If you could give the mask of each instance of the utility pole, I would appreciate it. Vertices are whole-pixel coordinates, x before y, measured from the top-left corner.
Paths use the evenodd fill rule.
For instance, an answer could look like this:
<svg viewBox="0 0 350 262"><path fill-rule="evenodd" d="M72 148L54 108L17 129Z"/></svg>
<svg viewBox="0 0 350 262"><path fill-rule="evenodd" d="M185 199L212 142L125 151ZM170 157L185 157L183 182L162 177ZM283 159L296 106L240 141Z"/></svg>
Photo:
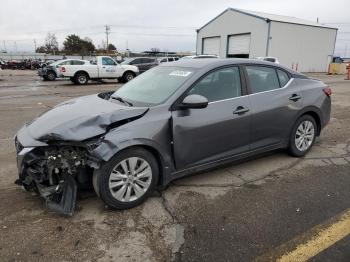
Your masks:
<svg viewBox="0 0 350 262"><path fill-rule="evenodd" d="M109 37L110 31L110 26L109 25L105 25L106 40L106 48L108 54Z"/></svg>
<svg viewBox="0 0 350 262"><path fill-rule="evenodd" d="M34 53L36 53L37 48L37 44L36 39L32 40L34 41L34 47L35 45Z"/></svg>
<svg viewBox="0 0 350 262"><path fill-rule="evenodd" d="M6 46L6 40L3 41L4 49L5 53L7 53Z"/></svg>

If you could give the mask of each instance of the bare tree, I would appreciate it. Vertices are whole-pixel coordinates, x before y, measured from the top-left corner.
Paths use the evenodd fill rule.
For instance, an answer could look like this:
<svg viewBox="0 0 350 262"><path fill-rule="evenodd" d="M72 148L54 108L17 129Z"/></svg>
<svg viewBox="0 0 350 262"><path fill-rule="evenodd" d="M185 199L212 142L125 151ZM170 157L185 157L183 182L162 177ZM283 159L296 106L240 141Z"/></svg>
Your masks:
<svg viewBox="0 0 350 262"><path fill-rule="evenodd" d="M51 33L48 33L45 39L45 48L48 53L54 53L58 51L58 42L56 37L55 34Z"/></svg>
<svg viewBox="0 0 350 262"><path fill-rule="evenodd" d="M153 52L157 52L156 53L160 52L160 49L158 48L151 48L152 53Z"/></svg>

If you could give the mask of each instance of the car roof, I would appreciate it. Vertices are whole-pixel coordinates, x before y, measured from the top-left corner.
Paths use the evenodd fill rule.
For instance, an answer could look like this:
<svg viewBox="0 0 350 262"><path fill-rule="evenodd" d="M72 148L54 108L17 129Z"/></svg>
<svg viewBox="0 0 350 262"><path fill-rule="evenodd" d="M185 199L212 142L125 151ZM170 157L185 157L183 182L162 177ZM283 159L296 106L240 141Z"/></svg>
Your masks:
<svg viewBox="0 0 350 262"><path fill-rule="evenodd" d="M230 59L210 58L204 58L200 59L181 59L172 63L164 64L160 66L175 66L184 67L199 68L197 69L204 68L210 66L221 66L233 64L244 64L249 63L256 64L271 65L271 63L253 59L239 59L234 58Z"/></svg>
<svg viewBox="0 0 350 262"><path fill-rule="evenodd" d="M250 64L270 66L283 69L293 75L303 75L299 73L284 66L266 61L259 60L255 59L235 58L229 58L225 59L219 58L205 58L201 59L181 59L174 62L165 63L158 66L165 67L181 67L199 69L203 69L207 68L209 69L227 65Z"/></svg>

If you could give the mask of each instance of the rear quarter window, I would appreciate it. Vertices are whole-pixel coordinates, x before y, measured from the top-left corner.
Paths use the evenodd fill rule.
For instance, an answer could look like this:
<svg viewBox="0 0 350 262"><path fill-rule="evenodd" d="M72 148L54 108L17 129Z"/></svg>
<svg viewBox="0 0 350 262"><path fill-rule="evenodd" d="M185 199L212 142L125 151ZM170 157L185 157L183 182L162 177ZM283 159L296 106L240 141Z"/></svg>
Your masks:
<svg viewBox="0 0 350 262"><path fill-rule="evenodd" d="M281 87L284 87L288 82L290 78L288 74L285 72L279 69L277 69L277 72Z"/></svg>

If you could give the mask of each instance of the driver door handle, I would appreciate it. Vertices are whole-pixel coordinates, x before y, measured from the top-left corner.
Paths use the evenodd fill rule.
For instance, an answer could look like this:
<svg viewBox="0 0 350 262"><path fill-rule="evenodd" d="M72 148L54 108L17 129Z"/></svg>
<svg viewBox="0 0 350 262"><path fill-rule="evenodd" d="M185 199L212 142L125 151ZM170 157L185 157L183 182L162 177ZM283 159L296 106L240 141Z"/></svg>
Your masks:
<svg viewBox="0 0 350 262"><path fill-rule="evenodd" d="M242 106L238 106L234 112L233 110L233 114L241 115L244 114L249 111L249 109Z"/></svg>
<svg viewBox="0 0 350 262"><path fill-rule="evenodd" d="M297 100L301 99L301 96L296 94L293 94L290 98L289 96L289 100L293 101L294 102L299 101Z"/></svg>

